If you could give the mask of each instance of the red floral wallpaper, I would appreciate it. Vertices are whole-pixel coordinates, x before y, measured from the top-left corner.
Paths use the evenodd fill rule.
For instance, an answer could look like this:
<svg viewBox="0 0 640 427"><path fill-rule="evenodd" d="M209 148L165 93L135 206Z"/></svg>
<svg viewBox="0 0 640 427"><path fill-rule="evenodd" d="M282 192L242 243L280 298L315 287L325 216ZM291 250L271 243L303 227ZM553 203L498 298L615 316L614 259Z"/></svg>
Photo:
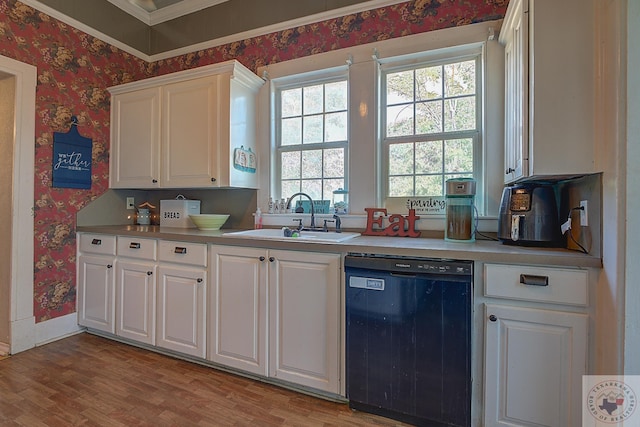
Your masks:
<svg viewBox="0 0 640 427"><path fill-rule="evenodd" d="M15 0L0 0L0 54L38 67L38 80L36 106L35 205L34 314L38 322L75 312L75 213L108 189L109 124L110 102L107 87L131 81L233 59L237 59L252 70L264 65L371 42L450 27L503 18L509 0L416 0L290 29L150 63L141 60ZM92 186L90 190L59 189L51 186L53 132L68 132L72 114L78 117L80 134L93 140Z"/></svg>

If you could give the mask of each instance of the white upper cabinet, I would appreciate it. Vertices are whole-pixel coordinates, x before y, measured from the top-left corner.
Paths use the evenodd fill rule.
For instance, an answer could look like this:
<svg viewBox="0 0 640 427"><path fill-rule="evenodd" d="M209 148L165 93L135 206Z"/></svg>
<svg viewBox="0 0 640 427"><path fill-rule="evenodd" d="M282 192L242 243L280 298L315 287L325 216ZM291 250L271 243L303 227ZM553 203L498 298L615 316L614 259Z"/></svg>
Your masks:
<svg viewBox="0 0 640 427"><path fill-rule="evenodd" d="M255 138L256 94L263 81L235 60L126 84L110 88L112 96L111 123L110 188L204 188L227 187L257 188L257 158Z"/></svg>
<svg viewBox="0 0 640 427"><path fill-rule="evenodd" d="M558 2L538 0L511 0L504 21L499 40L505 47L505 182L512 182L522 178L547 175L569 175L595 172L594 159L594 130L593 125L595 89L594 60L594 0L565 0Z"/></svg>

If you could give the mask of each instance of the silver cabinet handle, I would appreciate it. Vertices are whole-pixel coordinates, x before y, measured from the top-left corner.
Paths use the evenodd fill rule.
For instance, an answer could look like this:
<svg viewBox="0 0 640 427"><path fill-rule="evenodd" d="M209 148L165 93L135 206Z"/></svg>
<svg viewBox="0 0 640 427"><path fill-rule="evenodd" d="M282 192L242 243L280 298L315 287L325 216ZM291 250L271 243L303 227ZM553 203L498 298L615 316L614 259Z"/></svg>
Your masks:
<svg viewBox="0 0 640 427"><path fill-rule="evenodd" d="M93 245L101 245L101 239L93 239L91 243Z"/></svg>
<svg viewBox="0 0 640 427"><path fill-rule="evenodd" d="M185 247L175 247L174 252L174 253L181 254L186 254L187 252L187 248Z"/></svg>
<svg viewBox="0 0 640 427"><path fill-rule="evenodd" d="M129 248L134 249L140 249L141 245L140 243L135 242L131 242L129 246Z"/></svg>
<svg viewBox="0 0 640 427"><path fill-rule="evenodd" d="M198 278L196 279L197 283L202 283L203 281L203 279L202 278Z"/></svg>
<svg viewBox="0 0 640 427"><path fill-rule="evenodd" d="M549 276L543 276L527 274L520 274L520 283L525 285L536 286L549 286Z"/></svg>

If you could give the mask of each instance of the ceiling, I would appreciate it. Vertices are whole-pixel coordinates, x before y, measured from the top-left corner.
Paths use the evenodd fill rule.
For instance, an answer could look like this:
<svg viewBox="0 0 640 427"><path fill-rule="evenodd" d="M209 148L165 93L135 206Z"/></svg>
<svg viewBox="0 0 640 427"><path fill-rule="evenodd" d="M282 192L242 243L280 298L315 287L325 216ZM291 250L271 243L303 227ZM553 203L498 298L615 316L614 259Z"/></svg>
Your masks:
<svg viewBox="0 0 640 427"><path fill-rule="evenodd" d="M227 0L108 0L109 2L143 22L148 25L153 25L168 21L212 6L226 2Z"/></svg>

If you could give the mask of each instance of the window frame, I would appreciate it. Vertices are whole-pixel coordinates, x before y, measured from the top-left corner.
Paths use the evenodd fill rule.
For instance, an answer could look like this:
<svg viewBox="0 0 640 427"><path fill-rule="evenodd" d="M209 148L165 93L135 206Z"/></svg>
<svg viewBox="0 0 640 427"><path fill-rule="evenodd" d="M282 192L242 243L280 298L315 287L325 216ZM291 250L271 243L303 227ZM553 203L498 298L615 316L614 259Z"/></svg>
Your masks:
<svg viewBox="0 0 640 427"><path fill-rule="evenodd" d="M476 182L477 187L481 192L484 187L484 177L486 173L483 166L484 162L485 149L483 139L485 132L483 119L484 113L484 89L485 50L483 43L472 43L453 47L388 58L380 60L379 84L380 88L379 102L377 107L380 118L379 125L379 139L380 167L378 185L378 203L386 207L393 200L424 197L422 196L407 196L389 197L389 150L391 145L397 143L411 143L472 138L473 142L473 178ZM439 66L470 60L475 60L475 104L476 126L475 130L457 131L444 131L437 133L415 134L404 136L386 137L387 121L386 75L394 73L433 66ZM476 197L475 204L480 215L485 214L484 197ZM446 183L446 174L442 173L443 179ZM443 187L443 197L445 194L445 187ZM411 175L415 178L416 174Z"/></svg>
<svg viewBox="0 0 640 427"><path fill-rule="evenodd" d="M274 199L285 198L289 196L281 194L282 182L282 175L281 152L299 152L315 150L323 150L329 148L344 148L344 188L348 188L349 182L349 138L350 134L349 115L350 108L349 97L349 76L347 67L341 67L340 69L332 68L325 70L321 69L311 73L304 73L290 76L272 81L273 101L273 154L271 161L273 173L270 181L271 193ZM281 145L282 132L281 123L282 118L281 103L281 91L292 89L322 84L326 84L345 80L347 84L347 139L342 141L289 145ZM323 111L323 115L327 113ZM324 180L324 176L320 178Z"/></svg>

